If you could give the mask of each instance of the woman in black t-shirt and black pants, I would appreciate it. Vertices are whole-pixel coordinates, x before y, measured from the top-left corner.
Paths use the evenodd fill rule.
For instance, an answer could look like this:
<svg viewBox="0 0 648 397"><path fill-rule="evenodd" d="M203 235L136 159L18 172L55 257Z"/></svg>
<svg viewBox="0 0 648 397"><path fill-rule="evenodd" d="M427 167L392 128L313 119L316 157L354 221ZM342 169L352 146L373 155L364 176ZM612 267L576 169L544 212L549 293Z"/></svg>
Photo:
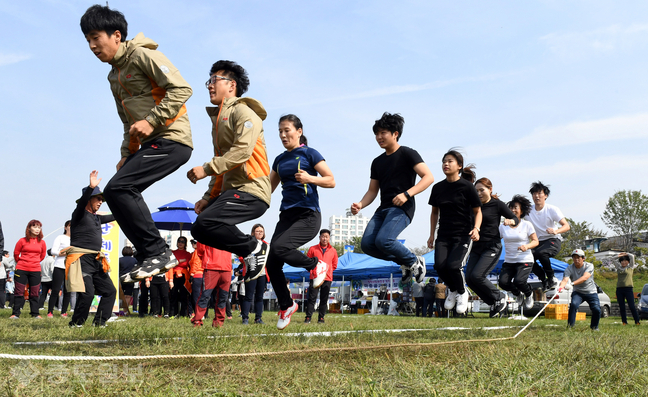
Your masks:
<svg viewBox="0 0 648 397"><path fill-rule="evenodd" d="M504 226L519 225L519 220L508 207L505 203L498 199L497 195L492 193L492 182L487 178L481 178L474 183L482 205L482 221L479 241L474 242L472 248L465 272L467 285L486 303L491 306L490 316L494 317L503 311L506 307L506 295L486 278L498 263L502 250L501 238L499 231L500 219L504 216Z"/></svg>
<svg viewBox="0 0 648 397"><path fill-rule="evenodd" d="M439 277L443 279L450 291L446 299L444 307L449 311L456 306L456 312L462 314L466 312L468 305L468 293L465 288L462 269L467 259L471 249L473 241L478 241L480 228L482 222L481 203L473 183L475 175L470 166L464 167L463 157L457 150L451 150L443 156L442 169L447 178L433 187L429 202L432 207L430 236L428 242L428 247L435 250L435 262L434 267ZM439 228L435 242L435 233L438 221Z"/></svg>

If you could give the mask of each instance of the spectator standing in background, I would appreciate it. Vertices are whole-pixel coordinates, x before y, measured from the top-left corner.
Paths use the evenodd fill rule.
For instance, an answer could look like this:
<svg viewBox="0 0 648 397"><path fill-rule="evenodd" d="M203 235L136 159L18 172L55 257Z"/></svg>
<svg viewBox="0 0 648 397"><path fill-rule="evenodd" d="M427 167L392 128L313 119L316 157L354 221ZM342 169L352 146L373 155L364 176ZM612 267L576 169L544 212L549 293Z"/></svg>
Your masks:
<svg viewBox="0 0 648 397"><path fill-rule="evenodd" d="M25 237L21 238L17 243L14 250L14 258L16 262L16 269L14 274L15 280L15 286L13 312L10 319L18 319L25 301L24 293L27 285L29 286L30 315L35 318L41 318L38 311L38 306L41 278L41 271L40 262L45 258L47 250L42 231L42 223L37 220L31 220L28 224L25 233Z"/></svg>
<svg viewBox="0 0 648 397"><path fill-rule="evenodd" d="M434 278L430 278L423 288L423 296L422 317L433 317L434 312L433 311L435 301L436 287L436 281Z"/></svg>
<svg viewBox="0 0 648 397"><path fill-rule="evenodd" d="M445 309L444 304L445 306L446 292L447 288L442 279L440 277L435 287L435 293L436 311L437 317L445 316Z"/></svg>
<svg viewBox="0 0 648 397"><path fill-rule="evenodd" d="M424 291L426 284L423 282L418 283L415 279L412 285L412 296L414 299L416 307L415 312L416 317L420 317L419 316L422 310L424 316L425 318L424 297Z"/></svg>
<svg viewBox="0 0 648 397"><path fill-rule="evenodd" d="M51 249L47 249L47 255L43 261L41 261L41 292L39 300L39 309L43 308L44 304L49 292L52 291L53 293L53 287L52 276L54 268L54 263L55 261L51 254ZM49 299L48 306L53 308L58 298L59 297L52 293ZM53 318L53 314L48 310L47 318Z"/></svg>
<svg viewBox="0 0 648 397"><path fill-rule="evenodd" d="M51 295L57 298L53 300L50 298L48 305L48 318L52 312L53 314L54 305L58 298L62 288L63 290L62 304L60 301L59 304L62 317L67 317L67 310L71 300L71 293L68 292L64 285L65 277L65 255L60 252L62 251L70 246L70 229L71 221L69 220L64 223L64 233L56 237L51 248L51 255L55 258L54 263L54 268L52 276L52 291Z"/></svg>
<svg viewBox="0 0 648 397"><path fill-rule="evenodd" d="M7 298L7 291L9 283L13 284L10 275L15 267L15 261L9 257L9 252L5 250L1 252L2 254L0 269L0 309L4 309ZM12 291L13 294L13 288Z"/></svg>
<svg viewBox="0 0 648 397"><path fill-rule="evenodd" d="M616 293L623 325L627 325L627 318L625 304L626 300L631 312L636 325L640 325L640 320L635 306L633 288L633 270L636 266L635 259L633 254L623 252L618 255L618 261L615 263L618 277Z"/></svg>

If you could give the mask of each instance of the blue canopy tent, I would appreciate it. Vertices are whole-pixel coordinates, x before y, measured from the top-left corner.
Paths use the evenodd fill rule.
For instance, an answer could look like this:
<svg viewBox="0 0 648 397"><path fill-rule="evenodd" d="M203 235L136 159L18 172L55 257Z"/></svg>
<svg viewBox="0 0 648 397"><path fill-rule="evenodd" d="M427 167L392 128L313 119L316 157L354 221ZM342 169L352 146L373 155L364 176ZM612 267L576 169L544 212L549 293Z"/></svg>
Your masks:
<svg viewBox="0 0 648 397"><path fill-rule="evenodd" d="M153 221L158 229L167 230L180 230L180 234L183 231L190 230L197 217L197 215L194 210L194 204L182 199L180 199L164 205L158 208L159 211L151 214Z"/></svg>

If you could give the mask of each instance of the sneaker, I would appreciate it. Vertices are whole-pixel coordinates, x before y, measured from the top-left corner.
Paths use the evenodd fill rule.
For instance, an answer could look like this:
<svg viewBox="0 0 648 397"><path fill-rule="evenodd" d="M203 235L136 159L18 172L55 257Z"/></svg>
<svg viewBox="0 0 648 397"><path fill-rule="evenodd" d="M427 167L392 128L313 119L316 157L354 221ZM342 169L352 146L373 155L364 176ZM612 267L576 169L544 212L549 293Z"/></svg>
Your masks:
<svg viewBox="0 0 648 397"><path fill-rule="evenodd" d="M523 293L519 293L516 298L516 301L518 309L522 306L525 298Z"/></svg>
<svg viewBox="0 0 648 397"><path fill-rule="evenodd" d="M328 269L328 264L320 260L319 260L317 265L315 269L316 275L316 276L313 280L313 288L319 288L324 282L325 281Z"/></svg>
<svg viewBox="0 0 648 397"><path fill-rule="evenodd" d="M33 316L34 319L42 319L42 316L38 315L37 316Z"/></svg>
<svg viewBox="0 0 648 397"><path fill-rule="evenodd" d="M558 282L556 278L554 277L550 278L552 279L547 280L547 290L551 290L556 288L558 286Z"/></svg>
<svg viewBox="0 0 648 397"><path fill-rule="evenodd" d="M135 283L137 281L132 278L131 277L130 273L128 273L120 277L120 282L123 284ZM139 271L141 267L140 266L136 266L133 270L139 272Z"/></svg>
<svg viewBox="0 0 648 397"><path fill-rule="evenodd" d="M419 283L423 282L426 274L426 270L425 259L421 256L417 256L417 260L411 269L411 273L412 277L414 277L417 283Z"/></svg>
<svg viewBox="0 0 648 397"><path fill-rule="evenodd" d="M19 317L15 315L12 315L8 318L11 319L18 319Z"/></svg>
<svg viewBox="0 0 648 397"><path fill-rule="evenodd" d="M401 265L402 274L401 283L404 284L408 284L411 282L412 276L412 268L404 265Z"/></svg>
<svg viewBox="0 0 648 397"><path fill-rule="evenodd" d="M247 267L246 275L244 281L246 282L254 280L261 276L265 267L268 254L268 246L265 242L261 242L261 246L257 253L253 255L252 254L245 258L245 262Z"/></svg>
<svg viewBox="0 0 648 397"><path fill-rule="evenodd" d="M295 301L292 306L285 310L280 310L279 313L279 319L277 325L277 329L281 330L285 329L290 323L291 317L298 309L298 305Z"/></svg>
<svg viewBox="0 0 648 397"><path fill-rule="evenodd" d="M53 314L52 313L48 313L47 316L47 318L53 318Z"/></svg>
<svg viewBox="0 0 648 397"><path fill-rule="evenodd" d="M308 324L311 323L311 319L310 317L306 317L304 321L304 323Z"/></svg>
<svg viewBox="0 0 648 397"><path fill-rule="evenodd" d="M506 297L504 297L496 302L492 307L490 312L490 316L491 318L495 317L499 315L506 309L507 305Z"/></svg>
<svg viewBox="0 0 648 397"><path fill-rule="evenodd" d="M93 327L104 328L108 327L107 326L104 322L103 324L94 322L92 324Z"/></svg>
<svg viewBox="0 0 648 397"><path fill-rule="evenodd" d="M594 327L591 327L591 330L596 332L600 331L598 327L598 326Z"/></svg>
<svg viewBox="0 0 648 397"><path fill-rule="evenodd" d="M444 304L444 308L447 310L451 310L455 307L457 292L455 291L450 291L447 296Z"/></svg>
<svg viewBox="0 0 648 397"><path fill-rule="evenodd" d="M81 324L78 324L71 321L70 321L68 325L69 325L70 328L80 328L84 325Z"/></svg>
<svg viewBox="0 0 648 397"><path fill-rule="evenodd" d="M318 321L318 323L323 324L325 323L324 318L319 318Z"/></svg>
<svg viewBox="0 0 648 397"><path fill-rule="evenodd" d="M542 288L543 292L547 292L548 290L548 281L546 279L541 281L542 285Z"/></svg>
<svg viewBox="0 0 648 397"><path fill-rule="evenodd" d="M249 320L247 319L243 319L242 322L243 325L249 325Z"/></svg>
<svg viewBox="0 0 648 397"><path fill-rule="evenodd" d="M60 316L64 318L68 318L68 314L66 313L62 313Z"/></svg>
<svg viewBox="0 0 648 397"><path fill-rule="evenodd" d="M532 294L527 297L524 298L524 307L526 310L530 310L532 309L534 305L534 301L533 294Z"/></svg>
<svg viewBox="0 0 648 397"><path fill-rule="evenodd" d="M263 324L261 325L265 324L262 319L255 319L254 323L257 324Z"/></svg>
<svg viewBox="0 0 648 397"><path fill-rule="evenodd" d="M140 268L129 273L131 278L135 280L139 280L154 276L162 272L164 272L176 266L178 263L171 250L167 248L164 252L156 256L151 257L144 260Z"/></svg>
<svg viewBox="0 0 648 397"><path fill-rule="evenodd" d="M468 307L469 294L466 290L463 294L457 294L456 297L456 312L459 314L463 314L467 311Z"/></svg>

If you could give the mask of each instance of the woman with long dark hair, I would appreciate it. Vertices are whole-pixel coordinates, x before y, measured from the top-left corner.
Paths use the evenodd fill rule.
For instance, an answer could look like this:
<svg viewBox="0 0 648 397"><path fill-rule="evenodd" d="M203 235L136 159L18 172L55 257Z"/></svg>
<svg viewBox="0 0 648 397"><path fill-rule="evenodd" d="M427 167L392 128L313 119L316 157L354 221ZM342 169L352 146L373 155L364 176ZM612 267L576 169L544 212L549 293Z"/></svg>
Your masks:
<svg viewBox="0 0 648 397"><path fill-rule="evenodd" d="M45 257L47 253L46 243L43 241L42 224L39 220L31 220L26 227L25 236L18 241L14 250L14 258L16 262L16 269L14 275L15 287L13 312L10 319L18 319L25 302L24 293L27 285L29 285L29 291L30 313L33 318L42 318L39 314L39 297L41 278L41 268L40 263Z"/></svg>
<svg viewBox="0 0 648 397"><path fill-rule="evenodd" d="M432 207L430 236L428 240L428 247L435 250L435 262L434 267L439 277L443 279L450 292L446 298L444 306L448 311L456 307L457 314L463 314L467 311L469 295L465 287L462 269L465 264L474 241L478 241L480 237L480 228L482 221L481 202L474 186L475 175L472 164L465 167L463 156L456 150L451 149L442 157L442 170L447 178L433 186L429 202ZM439 226L435 241L435 234L438 222Z"/></svg>
<svg viewBox="0 0 648 397"><path fill-rule="evenodd" d="M313 148L308 147L301 121L297 116L290 114L281 117L279 121L279 136L286 151L275 158L270 175L271 188L273 192L281 182L282 188L282 198L280 210L280 218L271 241L267 263L267 272L276 294L280 309L277 329L283 329L289 325L291 316L297 311L298 306L292 299L288 288L283 270L284 263L310 271L315 269L317 276L313 281L315 288L319 288L325 280L328 264L316 258L310 258L297 249L317 236L321 226L321 215L317 187L331 188L335 186L334 176L321 154Z"/></svg>
<svg viewBox="0 0 648 397"><path fill-rule="evenodd" d="M497 264L501 255L502 247L499 229L501 217L505 218L504 222L506 226L519 224L519 220L511 211L505 203L500 200L497 195L493 193L493 184L488 178L482 177L475 182L475 187L482 205L482 221L479 241L474 241L465 272L467 285L486 303L491 307L490 316L493 317L502 312L506 307L506 295L492 284L487 277Z"/></svg>

